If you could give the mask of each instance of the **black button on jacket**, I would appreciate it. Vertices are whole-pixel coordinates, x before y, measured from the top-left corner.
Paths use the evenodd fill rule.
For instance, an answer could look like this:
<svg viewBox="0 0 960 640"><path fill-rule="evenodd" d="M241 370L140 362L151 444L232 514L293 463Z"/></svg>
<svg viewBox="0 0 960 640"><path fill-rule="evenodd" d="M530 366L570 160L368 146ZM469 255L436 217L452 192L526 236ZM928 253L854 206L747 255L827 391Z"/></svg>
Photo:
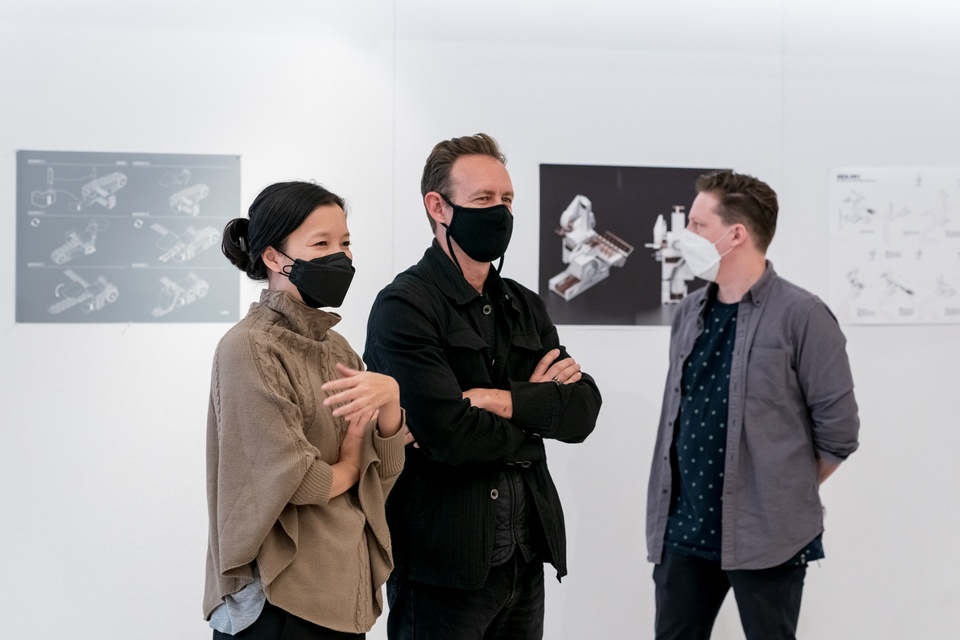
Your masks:
<svg viewBox="0 0 960 640"><path fill-rule="evenodd" d="M408 424L420 448L408 447L405 467L386 503L397 572L401 577L441 586L476 589L484 583L489 567L495 524L491 493L504 466L516 463L530 463L523 475L536 518L542 526L548 557L560 578L566 574L564 521L559 497L547 467L543 437L571 443L582 442L594 429L602 399L595 383L586 372L578 383L563 385L527 382L539 360L551 349L560 348L562 358L568 357L540 298L535 293L491 269L485 288L487 299L475 292L435 240L419 263L400 274L377 296L369 319L364 360L370 370L392 375L398 382ZM514 416L509 420L471 406L461 393L472 388L497 388L511 391ZM484 304L499 304L495 354L482 334Z"/></svg>

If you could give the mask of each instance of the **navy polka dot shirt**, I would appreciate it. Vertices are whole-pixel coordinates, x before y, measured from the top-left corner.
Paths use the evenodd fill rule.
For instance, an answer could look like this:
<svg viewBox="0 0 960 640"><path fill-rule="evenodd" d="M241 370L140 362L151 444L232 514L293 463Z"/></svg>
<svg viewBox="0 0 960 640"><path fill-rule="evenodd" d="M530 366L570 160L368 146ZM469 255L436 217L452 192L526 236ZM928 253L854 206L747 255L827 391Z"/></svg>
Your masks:
<svg viewBox="0 0 960 640"><path fill-rule="evenodd" d="M716 560L720 560L721 524L721 509L728 396L730 369L735 341L738 304L725 304L713 299L705 314L704 327L684 365L682 380L682 398L674 439L675 473L675 501L669 516L666 538L668 548Z"/></svg>

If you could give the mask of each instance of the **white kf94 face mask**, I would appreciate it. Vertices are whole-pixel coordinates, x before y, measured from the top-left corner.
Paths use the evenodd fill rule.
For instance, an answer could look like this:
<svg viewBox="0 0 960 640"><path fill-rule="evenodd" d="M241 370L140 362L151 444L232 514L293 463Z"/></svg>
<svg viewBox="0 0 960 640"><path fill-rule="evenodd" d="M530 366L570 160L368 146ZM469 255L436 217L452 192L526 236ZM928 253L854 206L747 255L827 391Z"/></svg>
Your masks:
<svg viewBox="0 0 960 640"><path fill-rule="evenodd" d="M675 245L687 265L695 276L710 282L714 282L718 274L721 260L723 256L727 255L728 251L721 256L716 248L716 244L720 242L734 227L730 227L717 241L712 243L707 239L687 229L681 231Z"/></svg>

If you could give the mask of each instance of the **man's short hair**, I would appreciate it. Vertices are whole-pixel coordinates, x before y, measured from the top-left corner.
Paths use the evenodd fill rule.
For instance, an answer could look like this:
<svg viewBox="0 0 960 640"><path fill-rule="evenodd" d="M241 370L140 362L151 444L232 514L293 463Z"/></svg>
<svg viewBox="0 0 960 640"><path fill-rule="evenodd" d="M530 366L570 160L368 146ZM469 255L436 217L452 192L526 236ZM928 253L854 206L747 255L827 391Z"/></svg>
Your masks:
<svg viewBox="0 0 960 640"><path fill-rule="evenodd" d="M744 224L753 238L755 247L765 253L775 234L778 211L778 202L776 194L769 185L752 176L726 170L705 174L699 177L695 186L698 193L711 193L718 198L717 213L726 225Z"/></svg>
<svg viewBox="0 0 960 640"><path fill-rule="evenodd" d="M506 158L502 153L495 139L484 133L478 133L471 136L465 136L439 142L434 147L427 159L423 171L421 182L421 195L425 196L428 192L437 192L445 197L449 196L450 182L450 175L453 165L458 158L469 155L484 155L492 157L506 165ZM436 229L436 223L427 212L432 231Z"/></svg>

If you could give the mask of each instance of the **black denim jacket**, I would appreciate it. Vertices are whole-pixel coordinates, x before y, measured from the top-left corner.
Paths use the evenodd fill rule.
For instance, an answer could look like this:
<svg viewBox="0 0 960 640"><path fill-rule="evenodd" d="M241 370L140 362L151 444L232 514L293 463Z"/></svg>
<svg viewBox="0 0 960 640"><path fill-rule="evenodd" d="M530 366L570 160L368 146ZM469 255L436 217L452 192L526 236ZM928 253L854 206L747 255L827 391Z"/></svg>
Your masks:
<svg viewBox="0 0 960 640"><path fill-rule="evenodd" d="M408 424L420 448L408 447L406 466L388 500L387 511L398 575L429 584L473 589L483 584L488 571L495 530L491 493L505 465L524 465L527 493L542 526L548 557L560 577L566 574L564 523L560 500L547 468L543 437L574 443L581 442L593 431L602 401L594 380L585 373L579 382L566 385L527 382L537 363L550 349L560 348L562 358L568 357L538 295L513 281L501 278L492 268L485 287L486 298L475 291L435 241L418 264L397 276L377 297L369 319L364 360L369 369L391 375L398 381ZM496 388L512 392L513 416L510 421L471 405L461 394L471 388ZM495 353L480 333L485 304L498 304L497 316L505 323L498 328Z"/></svg>

